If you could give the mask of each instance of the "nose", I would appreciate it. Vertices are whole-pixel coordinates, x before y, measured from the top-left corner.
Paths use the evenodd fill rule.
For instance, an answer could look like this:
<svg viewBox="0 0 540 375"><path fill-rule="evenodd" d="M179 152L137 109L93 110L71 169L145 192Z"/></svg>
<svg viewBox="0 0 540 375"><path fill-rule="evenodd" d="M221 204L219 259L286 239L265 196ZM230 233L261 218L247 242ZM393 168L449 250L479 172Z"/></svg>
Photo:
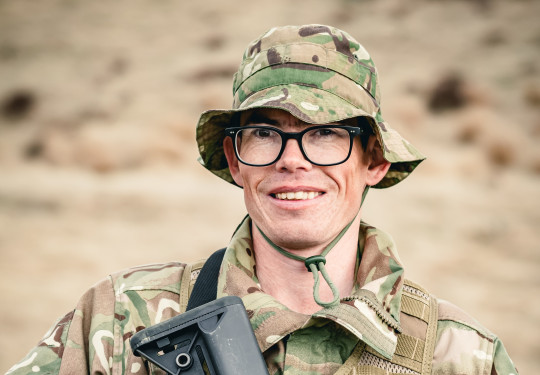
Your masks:
<svg viewBox="0 0 540 375"><path fill-rule="evenodd" d="M298 169L310 170L312 168L312 164L307 160L303 156L299 143L293 139L289 139L286 144L281 156L275 165L278 171L288 171L292 172Z"/></svg>

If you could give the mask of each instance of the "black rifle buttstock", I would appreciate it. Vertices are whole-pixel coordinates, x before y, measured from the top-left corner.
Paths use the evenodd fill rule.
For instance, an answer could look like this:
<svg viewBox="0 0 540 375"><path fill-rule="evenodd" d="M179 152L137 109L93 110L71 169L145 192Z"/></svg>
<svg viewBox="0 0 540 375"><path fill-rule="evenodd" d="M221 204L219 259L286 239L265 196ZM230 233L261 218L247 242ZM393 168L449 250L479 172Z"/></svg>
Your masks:
<svg viewBox="0 0 540 375"><path fill-rule="evenodd" d="M266 365L259 348L244 306L240 298L233 296L228 296L213 301L195 308L168 320L142 330L129 339L133 353L153 363L171 375L203 374L208 375L268 375Z"/></svg>

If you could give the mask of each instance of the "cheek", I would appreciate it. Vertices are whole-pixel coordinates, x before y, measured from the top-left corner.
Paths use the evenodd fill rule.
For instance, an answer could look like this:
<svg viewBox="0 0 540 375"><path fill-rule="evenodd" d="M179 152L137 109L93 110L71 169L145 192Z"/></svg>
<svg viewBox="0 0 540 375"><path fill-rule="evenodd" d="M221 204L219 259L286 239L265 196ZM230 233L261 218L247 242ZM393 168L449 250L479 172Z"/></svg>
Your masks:
<svg viewBox="0 0 540 375"><path fill-rule="evenodd" d="M256 195L257 189L263 177L263 175L260 170L263 168L247 166L242 164L239 167L239 174L241 179L243 183L244 194L245 198Z"/></svg>
<svg viewBox="0 0 540 375"><path fill-rule="evenodd" d="M349 200L357 196L361 195L364 188L365 182L365 173L361 170L356 170L346 174L344 179L343 186L346 195Z"/></svg>
<svg viewBox="0 0 540 375"><path fill-rule="evenodd" d="M368 168L369 163L360 143L359 139L356 140L354 147L351 154L351 163L348 175L350 179L350 183L355 186L362 191L366 180Z"/></svg>
<svg viewBox="0 0 540 375"><path fill-rule="evenodd" d="M365 186L367 173L367 166L364 162L363 157L363 153L357 152L353 149L350 159L344 164L340 165L340 169L331 174L331 177L337 185L339 190L339 194L345 198L346 204L356 205L360 203L362 194Z"/></svg>

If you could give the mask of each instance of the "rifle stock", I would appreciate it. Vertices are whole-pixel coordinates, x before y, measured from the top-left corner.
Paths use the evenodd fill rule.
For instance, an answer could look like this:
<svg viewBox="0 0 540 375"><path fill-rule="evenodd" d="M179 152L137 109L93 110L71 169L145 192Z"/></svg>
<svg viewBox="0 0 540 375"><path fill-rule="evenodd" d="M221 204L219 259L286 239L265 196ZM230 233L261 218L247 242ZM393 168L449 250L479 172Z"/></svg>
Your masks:
<svg viewBox="0 0 540 375"><path fill-rule="evenodd" d="M212 301L151 327L145 329L137 333L131 338L130 343L134 354L151 362L171 375L194 375L198 374L213 375L268 375L266 365L259 348L244 306L240 298L233 296L229 296Z"/></svg>

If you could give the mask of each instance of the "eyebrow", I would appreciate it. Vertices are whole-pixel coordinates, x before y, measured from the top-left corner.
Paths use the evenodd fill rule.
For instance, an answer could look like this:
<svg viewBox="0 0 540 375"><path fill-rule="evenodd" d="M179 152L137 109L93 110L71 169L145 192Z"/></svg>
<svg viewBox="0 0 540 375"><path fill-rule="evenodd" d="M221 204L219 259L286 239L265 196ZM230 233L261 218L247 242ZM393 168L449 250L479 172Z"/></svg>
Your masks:
<svg viewBox="0 0 540 375"><path fill-rule="evenodd" d="M276 126L280 125L279 124L279 122L275 120L269 118L259 113L251 113L243 125L262 124L266 124Z"/></svg>

